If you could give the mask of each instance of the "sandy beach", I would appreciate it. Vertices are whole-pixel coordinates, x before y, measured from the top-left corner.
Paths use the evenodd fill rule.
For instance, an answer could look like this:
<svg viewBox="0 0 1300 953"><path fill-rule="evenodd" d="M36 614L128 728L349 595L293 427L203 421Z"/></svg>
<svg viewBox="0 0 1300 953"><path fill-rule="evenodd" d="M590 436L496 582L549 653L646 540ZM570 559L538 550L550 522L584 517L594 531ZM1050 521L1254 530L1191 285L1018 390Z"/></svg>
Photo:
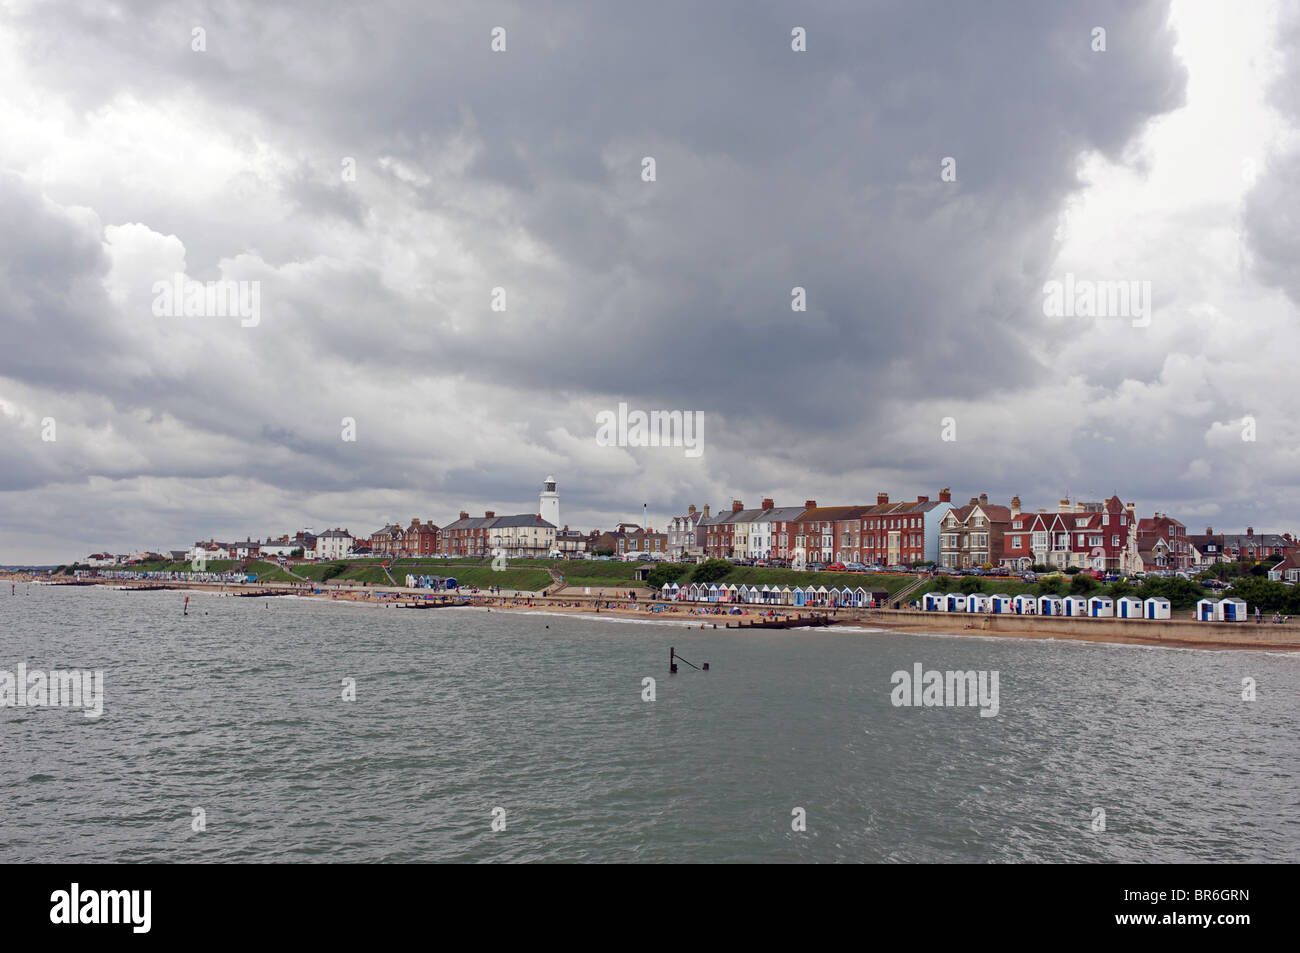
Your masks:
<svg viewBox="0 0 1300 953"><path fill-rule="evenodd" d="M761 621L820 615L831 625L895 631L1004 638L1049 639L1188 648L1300 651L1300 623L1208 623L1195 621L1190 610L1178 613L1187 617L1161 621L1002 615L987 616L884 609L824 609L672 603L654 599L648 590L634 590L636 599L629 598L629 590L613 590L591 595L563 591L553 595L507 592L499 595L473 589L436 595L469 607L503 611L522 611L659 621L713 628L742 627ZM248 597L282 595L391 609L421 603L434 596L429 590L398 587L323 586L247 583L191 583L178 581L161 584L167 589ZM148 580L97 579L90 584L126 589L159 588L160 583ZM64 585L18 572L0 576L12 586L25 583ZM729 614L731 608L741 608L740 614Z"/></svg>

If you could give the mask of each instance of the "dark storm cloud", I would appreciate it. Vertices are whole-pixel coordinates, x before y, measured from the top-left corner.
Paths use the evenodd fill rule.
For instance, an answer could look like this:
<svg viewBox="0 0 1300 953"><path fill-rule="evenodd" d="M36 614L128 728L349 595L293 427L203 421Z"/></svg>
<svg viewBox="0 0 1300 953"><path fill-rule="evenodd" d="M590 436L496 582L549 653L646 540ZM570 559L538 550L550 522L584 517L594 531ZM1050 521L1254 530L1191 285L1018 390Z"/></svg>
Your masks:
<svg viewBox="0 0 1300 953"><path fill-rule="evenodd" d="M111 10L94 2L32 5L15 16L31 72L87 117L128 95L146 104L170 95L253 155L264 145L285 161L210 184L218 199L199 208L127 188L60 192L63 205L92 205L104 225L136 222L183 243L191 274L213 277L216 260L258 250L267 317L254 337L207 326L142 326L139 301L115 329L101 284L108 265L93 231L42 205L35 186L0 179L0 212L19 227L0 241L3 318L22 333L0 364L6 377L102 399L103 413L165 414L198 437L166 451L144 424L120 475L248 477L304 494L360 488L436 492L450 500L513 498L536 481L537 451L555 426L589 439L592 405L697 408L732 426L711 431L709 466L731 484L753 478L755 446L789 481L826 479L873 462L872 441L899 428L920 396L973 401L1043 380L1041 289L1060 200L1077 187L1076 157L1091 150L1116 159L1146 122L1181 103L1184 80L1162 2L1049 5L1028 1L1004 4L633 4L487 3L430 9L424 4L132 4ZM458 443L421 429L419 414L450 418L478 410L518 426L519 455L508 439L492 450L470 423ZM585 471L565 485L615 509L624 486ZM240 190L270 181L285 203L286 221L269 220ZM703 477L665 472L657 478L661 500L713 490ZM903 445L893 466L930 480L940 460ZM434 256L410 240L439 218L456 226ZM340 441L339 419L359 417L366 442ZM488 291L499 283L511 294L508 313L488 312ZM206 144L161 137L155 149L201 154ZM475 261L468 287L446 260L454 250ZM383 272L395 250L413 257L400 282ZM340 158L357 158L358 189L339 180ZM502 456L496 464L457 465L467 449ZM490 28L508 29L507 53L489 52ZM807 29L808 53L790 51L791 27ZM942 157L956 157L957 183L939 181ZM639 180L644 155L656 157L658 182ZM790 311L794 285L807 288L808 312ZM1107 28L1107 52L1089 49L1092 27ZM192 28L206 29L206 52L191 50ZM451 385L436 398L413 396L422 385ZM390 259L368 257L384 238Z"/></svg>

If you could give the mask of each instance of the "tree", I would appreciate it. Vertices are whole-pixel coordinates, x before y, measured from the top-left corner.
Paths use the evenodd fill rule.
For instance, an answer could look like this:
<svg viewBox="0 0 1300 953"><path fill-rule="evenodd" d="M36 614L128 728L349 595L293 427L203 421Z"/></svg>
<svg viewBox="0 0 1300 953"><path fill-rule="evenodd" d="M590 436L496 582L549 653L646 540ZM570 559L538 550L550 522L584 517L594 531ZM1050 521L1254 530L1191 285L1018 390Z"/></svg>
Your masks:
<svg viewBox="0 0 1300 953"><path fill-rule="evenodd" d="M1097 581L1089 574L1080 573L1073 576L1069 586L1069 592L1072 594L1083 595L1091 592L1098 587Z"/></svg>
<svg viewBox="0 0 1300 953"><path fill-rule="evenodd" d="M1252 575L1243 577L1234 583L1229 591L1230 596L1244 600L1250 608L1258 607L1261 611L1272 612L1300 612L1300 590L1256 576Z"/></svg>
<svg viewBox="0 0 1300 953"><path fill-rule="evenodd" d="M946 593L950 591L952 587L952 577L943 574L936 577L933 584L934 591L941 593Z"/></svg>
<svg viewBox="0 0 1300 953"><path fill-rule="evenodd" d="M681 578L689 569L688 565L675 563L660 563L647 575L647 584L656 589L660 589L665 585L675 582Z"/></svg>
<svg viewBox="0 0 1300 953"><path fill-rule="evenodd" d="M713 558L697 565L691 575L691 581L698 583L710 583L715 582L727 575L733 568L732 564L723 559Z"/></svg>
<svg viewBox="0 0 1300 953"><path fill-rule="evenodd" d="M982 580L976 577L970 576L965 576L960 579L958 585L958 589L961 593L969 595L975 593L982 592L983 588Z"/></svg>

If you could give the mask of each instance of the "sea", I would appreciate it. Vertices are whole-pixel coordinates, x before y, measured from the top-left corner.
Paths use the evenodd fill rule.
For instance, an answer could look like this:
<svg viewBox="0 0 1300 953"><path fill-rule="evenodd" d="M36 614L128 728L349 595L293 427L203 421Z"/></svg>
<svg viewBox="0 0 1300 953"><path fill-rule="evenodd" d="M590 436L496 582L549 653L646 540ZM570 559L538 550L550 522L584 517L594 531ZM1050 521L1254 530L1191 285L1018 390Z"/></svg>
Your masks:
<svg viewBox="0 0 1300 953"><path fill-rule="evenodd" d="M700 627L700 622L460 608L415 611L293 597L255 598L182 591L139 591L4 583L0 604L0 858L1 862L574 862L715 863L1300 862L1300 656L1267 651L1210 651L890 632L861 628L743 631ZM102 712L17 702L18 668L100 674ZM919 671L982 673L998 689L996 709L940 691L927 704L902 681ZM670 650L682 659L670 674Z"/></svg>

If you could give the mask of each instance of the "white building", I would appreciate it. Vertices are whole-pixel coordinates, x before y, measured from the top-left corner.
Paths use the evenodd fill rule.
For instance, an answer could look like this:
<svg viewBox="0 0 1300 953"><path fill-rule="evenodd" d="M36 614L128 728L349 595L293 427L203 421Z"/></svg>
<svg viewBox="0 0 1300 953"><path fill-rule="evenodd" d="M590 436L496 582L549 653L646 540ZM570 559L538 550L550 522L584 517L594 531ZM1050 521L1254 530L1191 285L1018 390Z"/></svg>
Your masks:
<svg viewBox="0 0 1300 953"><path fill-rule="evenodd" d="M316 546L313 552L316 559L341 559L350 556L352 552L353 539L348 531L337 529L322 532L317 538Z"/></svg>
<svg viewBox="0 0 1300 953"><path fill-rule="evenodd" d="M539 498L539 509L538 513L543 521L548 523L557 528L561 526L559 514L559 498L557 490L557 483L553 475L548 475Z"/></svg>

